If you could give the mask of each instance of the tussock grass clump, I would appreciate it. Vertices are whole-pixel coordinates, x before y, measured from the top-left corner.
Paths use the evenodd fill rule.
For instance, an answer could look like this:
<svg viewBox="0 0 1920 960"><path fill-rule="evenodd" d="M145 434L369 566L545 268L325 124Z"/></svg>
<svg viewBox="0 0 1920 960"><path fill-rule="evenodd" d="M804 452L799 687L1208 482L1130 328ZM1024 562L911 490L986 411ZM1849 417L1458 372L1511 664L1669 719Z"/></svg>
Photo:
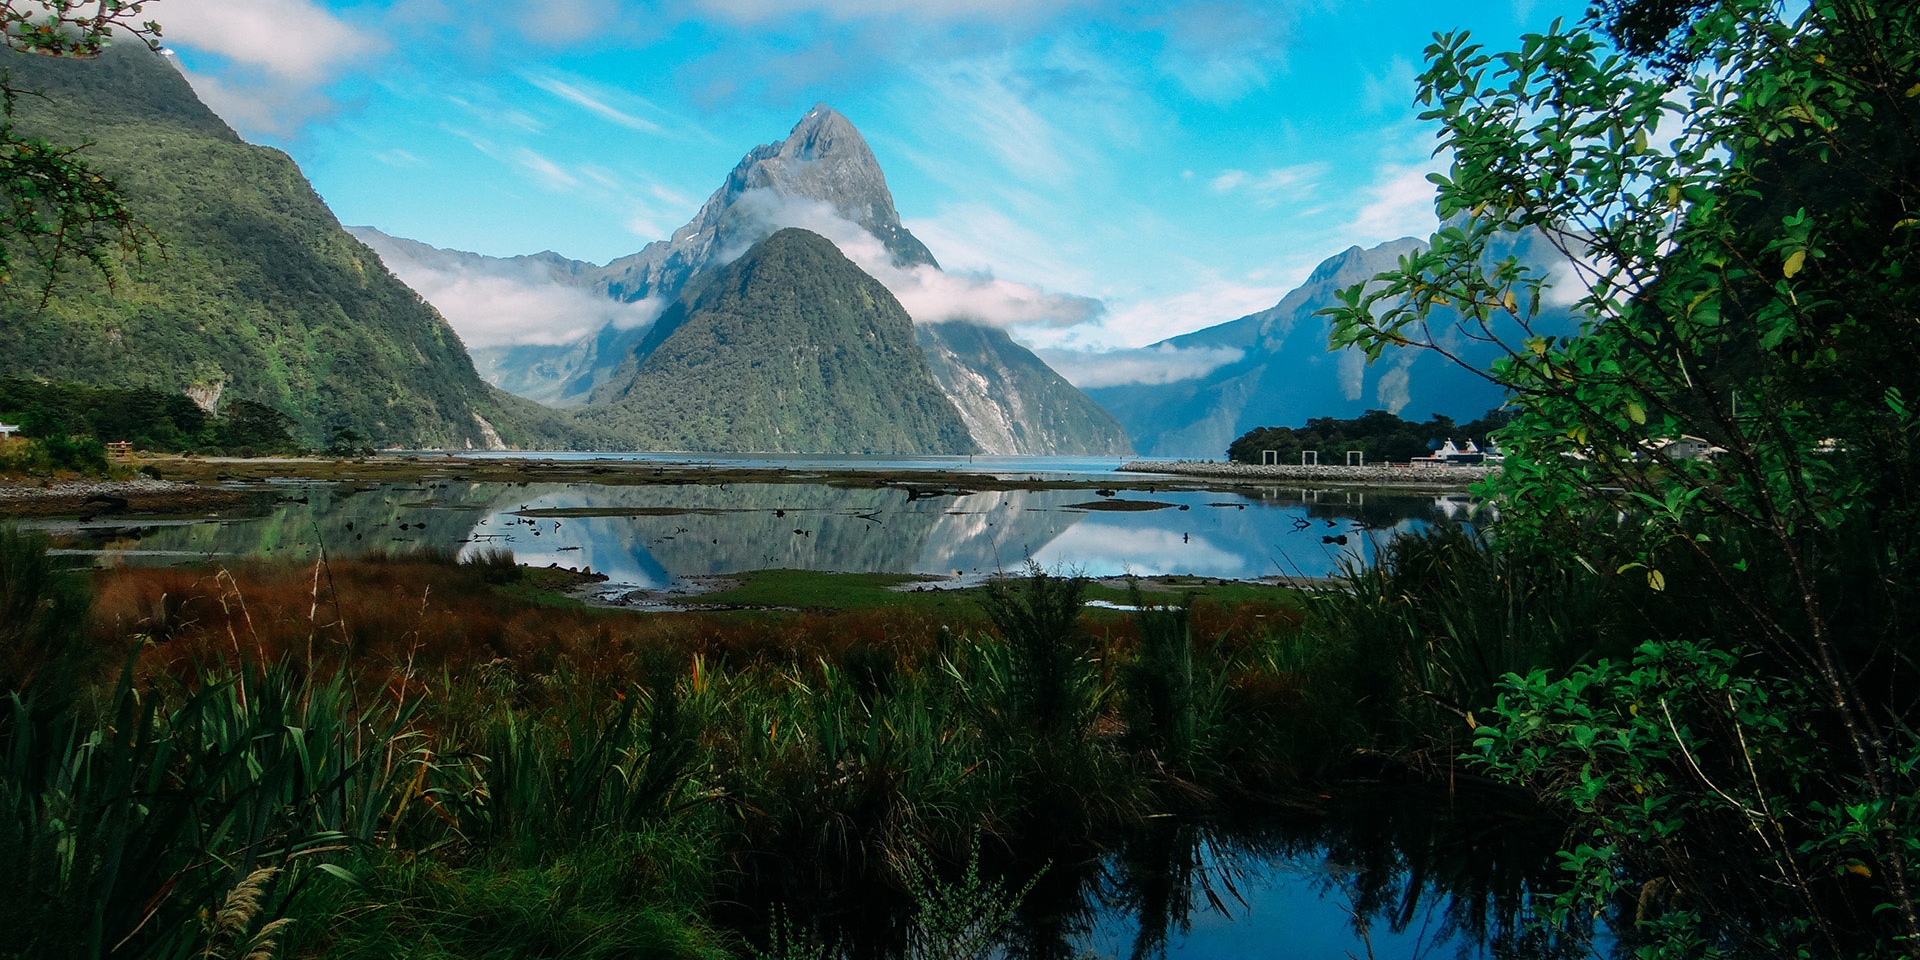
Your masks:
<svg viewBox="0 0 1920 960"><path fill-rule="evenodd" d="M1515 544L1493 545L1465 526L1438 526L1390 539L1378 564L1350 569L1335 584L1312 595L1304 630L1277 638L1268 649L1270 676L1312 678L1299 692L1306 709L1298 716L1306 726L1288 739L1295 743L1397 753L1407 758L1422 753L1447 766L1472 738L1468 715L1497 701L1503 677L1541 667L1561 668L1618 650L1619 641L1606 638L1634 635L1633 622L1650 614L1627 604L1605 578L1582 575L1562 561ZM1336 763L1337 757L1323 754L1304 763Z"/></svg>
<svg viewBox="0 0 1920 960"><path fill-rule="evenodd" d="M477 572L483 582L490 584L503 584L519 582L523 574L512 551L507 549L493 548L476 552L459 561L461 566L468 567Z"/></svg>
<svg viewBox="0 0 1920 960"><path fill-rule="evenodd" d="M99 664L99 658L85 643L85 629L92 600L84 577L59 568L47 553L48 540L45 535L0 525L0 695L29 691L38 703L51 707L64 704L78 684Z"/></svg>

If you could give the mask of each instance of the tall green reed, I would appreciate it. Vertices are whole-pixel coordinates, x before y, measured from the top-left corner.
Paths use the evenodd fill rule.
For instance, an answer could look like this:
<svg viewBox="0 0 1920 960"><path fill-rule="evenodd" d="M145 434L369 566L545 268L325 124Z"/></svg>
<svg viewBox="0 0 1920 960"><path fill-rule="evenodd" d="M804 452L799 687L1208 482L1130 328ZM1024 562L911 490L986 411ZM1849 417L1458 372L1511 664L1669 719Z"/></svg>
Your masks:
<svg viewBox="0 0 1920 960"><path fill-rule="evenodd" d="M1274 665L1311 678L1305 689L1328 732L1336 742L1371 749L1419 748L1469 730L1467 716L1496 702L1504 676L1544 666L1562 669L1607 651L1610 636L1632 635L1617 628L1628 614L1602 577L1588 576L1521 546L1490 543L1463 526L1440 526L1390 539L1376 564L1347 570L1334 584L1313 594L1307 629L1278 645Z"/></svg>
<svg viewBox="0 0 1920 960"><path fill-rule="evenodd" d="M297 886L310 868L338 872L340 855L373 842L410 777L413 711L401 705L377 712L361 710L343 676L317 683L285 664L245 664L233 671L206 669L174 687L136 684L130 663L100 717L78 709L37 717L30 699L15 692L4 704L10 715L0 749L0 850L17 868L0 877L0 922L25 934L21 955L80 957L181 957L192 951L205 934L197 920L262 869L279 875L259 897Z"/></svg>

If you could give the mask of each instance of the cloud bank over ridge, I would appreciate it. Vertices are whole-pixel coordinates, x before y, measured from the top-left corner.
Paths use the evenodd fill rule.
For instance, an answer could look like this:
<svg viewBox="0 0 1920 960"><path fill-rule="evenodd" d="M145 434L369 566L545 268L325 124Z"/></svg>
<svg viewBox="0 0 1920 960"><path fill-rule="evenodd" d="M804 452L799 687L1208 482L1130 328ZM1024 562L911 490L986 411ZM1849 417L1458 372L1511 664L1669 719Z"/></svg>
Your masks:
<svg viewBox="0 0 1920 960"><path fill-rule="evenodd" d="M1094 298L1050 292L1034 285L1018 283L985 275L945 272L930 266L897 267L890 252L871 232L844 217L826 202L783 196L767 189L746 190L735 202L731 215L742 217L754 226L738 232L743 239L720 252L716 267L739 257L755 241L781 228L800 227L829 238L854 263L889 289L918 324L965 319L1004 328L1073 326L1094 321L1104 313L1104 304Z"/></svg>

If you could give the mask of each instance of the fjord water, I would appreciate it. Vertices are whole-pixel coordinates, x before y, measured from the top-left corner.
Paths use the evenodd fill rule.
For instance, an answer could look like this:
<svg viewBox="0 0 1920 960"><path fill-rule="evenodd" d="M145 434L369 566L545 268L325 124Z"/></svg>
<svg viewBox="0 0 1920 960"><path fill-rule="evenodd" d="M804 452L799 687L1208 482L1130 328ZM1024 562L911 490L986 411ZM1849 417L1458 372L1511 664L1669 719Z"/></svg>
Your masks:
<svg viewBox="0 0 1920 960"><path fill-rule="evenodd" d="M295 560L424 549L510 549L523 564L587 569L608 576L610 587L665 588L677 578L775 568L974 577L1021 570L1029 559L1049 569L1096 576L1181 574L1233 579L1329 575L1347 564L1366 562L1393 533L1470 509L1456 498L1252 486L1223 490L1167 490L1165 481L1114 478L1113 497L1085 489L960 491L936 487L846 486L815 482L653 485L419 483L356 487L333 484L277 484L278 501L268 509L185 522L83 525L77 546L130 562L181 562L261 556Z"/></svg>

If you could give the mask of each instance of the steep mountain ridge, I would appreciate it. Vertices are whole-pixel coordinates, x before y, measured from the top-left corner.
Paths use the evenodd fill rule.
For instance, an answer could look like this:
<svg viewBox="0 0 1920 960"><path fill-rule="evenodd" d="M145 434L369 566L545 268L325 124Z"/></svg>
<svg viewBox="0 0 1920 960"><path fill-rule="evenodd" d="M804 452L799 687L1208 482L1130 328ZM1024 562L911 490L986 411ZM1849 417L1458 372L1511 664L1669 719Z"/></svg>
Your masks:
<svg viewBox="0 0 1920 960"><path fill-rule="evenodd" d="M847 259L831 241L803 229L780 230L681 296L577 418L587 435L626 438L640 449L775 453L842 452L886 455L970 453L976 450L964 422L936 383L914 340L913 322L889 291Z"/></svg>
<svg viewBox="0 0 1920 960"><path fill-rule="evenodd" d="M690 222L676 231L669 240L652 242L636 254L612 261L595 281L612 298L631 302L650 296L674 297L694 274L723 263L781 227L771 212L748 198L758 190L776 199L825 203L838 215L871 232L888 250L897 266L938 265L926 247L901 224L879 163L855 127L842 114L819 103L801 119L783 141L759 146L748 152Z"/></svg>
<svg viewBox="0 0 1920 960"><path fill-rule="evenodd" d="M548 252L503 258L443 248L390 235L370 226L353 226L346 230L374 250L395 274L432 300L441 288L466 282L490 282L525 292L551 287L547 301L574 304L573 317L562 318L570 329L593 326L595 307L590 301L605 297L600 282L605 267ZM467 345L475 366L483 378L507 392L548 405L568 407L585 403L592 388L609 374L644 333L644 327L617 325L602 322L596 332L561 343L541 342L500 345Z"/></svg>
<svg viewBox="0 0 1920 960"><path fill-rule="evenodd" d="M584 289L626 304L652 300L670 304L698 275L718 268L787 223L782 204L817 204L868 231L884 245L896 266L938 266L930 251L901 224L879 163L855 127L842 115L821 103L808 112L782 141L757 146L747 153L691 220L666 240L649 243L638 252L602 266L548 254L502 258L444 249L387 235L371 227L354 228L355 235L379 251L391 269L417 286L422 273L456 271L522 280L537 274L556 286ZM475 364L490 382L518 395L564 407L586 403L594 389L606 381L645 332L632 328L612 327L567 342L477 346L471 350Z"/></svg>
<svg viewBox="0 0 1920 960"><path fill-rule="evenodd" d="M373 252L345 232L290 158L276 150L247 144L201 102L173 64L137 44L122 44L90 62L0 52L14 86L44 93L17 102L19 132L64 144L92 143L81 156L119 183L127 204L159 241L147 259L110 287L96 272L77 267L63 276L43 310L17 287L0 304L0 373L181 392L193 389L265 403L292 416L304 441L323 445L337 428L352 427L384 446L488 446L501 436L511 443L553 442L551 416L525 401L498 393L479 378L458 337L434 309L389 273Z"/></svg>

